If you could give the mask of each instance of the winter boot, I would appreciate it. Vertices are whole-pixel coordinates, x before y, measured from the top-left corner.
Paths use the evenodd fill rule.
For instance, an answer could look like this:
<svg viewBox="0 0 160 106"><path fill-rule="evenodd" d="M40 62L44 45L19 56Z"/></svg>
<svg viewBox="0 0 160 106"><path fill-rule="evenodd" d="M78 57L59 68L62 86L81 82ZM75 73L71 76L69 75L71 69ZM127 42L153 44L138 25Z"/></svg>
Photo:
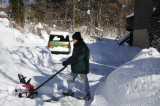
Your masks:
<svg viewBox="0 0 160 106"><path fill-rule="evenodd" d="M88 100L87 101L91 99L91 95L89 94L87 94L84 98L84 100Z"/></svg>
<svg viewBox="0 0 160 106"><path fill-rule="evenodd" d="M74 92L63 92L61 93L65 96L70 96L74 97Z"/></svg>

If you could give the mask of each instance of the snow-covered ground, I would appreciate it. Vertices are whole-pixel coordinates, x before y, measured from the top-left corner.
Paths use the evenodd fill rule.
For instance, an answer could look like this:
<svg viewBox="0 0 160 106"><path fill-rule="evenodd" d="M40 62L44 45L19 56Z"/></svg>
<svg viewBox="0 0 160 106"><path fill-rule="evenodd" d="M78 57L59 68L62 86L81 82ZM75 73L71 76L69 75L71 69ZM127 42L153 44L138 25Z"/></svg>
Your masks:
<svg viewBox="0 0 160 106"><path fill-rule="evenodd" d="M132 60L126 63L115 70L108 76L107 80L103 83L101 83L101 85L97 91L95 96L95 100L93 101L92 105L100 106L102 104L105 106L159 106L160 104L160 70L159 72L160 66L159 67L160 59L160 53L156 50L152 48L148 49L144 49Z"/></svg>
<svg viewBox="0 0 160 106"><path fill-rule="evenodd" d="M112 39L108 39L106 38L98 41L94 38L88 37L90 38L84 37L84 39L88 46L90 50L91 55L90 60L90 72L88 75L91 92L92 99L87 102L70 97L62 97L59 101L50 103L46 102L43 102L43 100L49 99L54 96L60 98L62 91L67 91L67 78L69 77L70 67L69 65L63 72L59 74L55 77L49 82L38 90L39 95L32 100L25 98L19 98L15 97L14 92L15 86L19 84L18 73L22 73L23 75L27 76L27 79L32 78L31 83L36 86L40 85L44 81L56 72L63 67L61 63L65 60L71 55L52 55L47 47L46 48L48 36L46 32L42 30L42 35L45 40L33 34L26 31L22 32L15 29L9 27L9 20L0 18L0 83L1 84L0 91L0 105L7 106L9 105L14 106L29 106L52 106L50 105L75 106L91 105L100 106L158 106L160 103L158 93L160 88L159 83L159 63L160 54L154 49L146 49L142 50L138 48L134 47L124 46L117 46L117 42ZM75 82L76 92L75 97L84 97L83 86L79 77Z"/></svg>

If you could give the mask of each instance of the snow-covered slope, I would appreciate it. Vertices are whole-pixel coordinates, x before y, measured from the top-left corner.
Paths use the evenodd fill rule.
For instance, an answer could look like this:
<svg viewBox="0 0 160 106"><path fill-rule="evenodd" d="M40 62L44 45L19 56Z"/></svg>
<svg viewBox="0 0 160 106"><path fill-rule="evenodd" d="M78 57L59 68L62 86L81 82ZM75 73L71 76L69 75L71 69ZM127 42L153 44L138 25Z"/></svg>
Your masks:
<svg viewBox="0 0 160 106"><path fill-rule="evenodd" d="M28 105L31 103L32 105L36 105L37 101L36 100L20 99L14 97L14 89L19 83L18 77L18 73L21 73L28 77L27 79L32 78L32 83L36 86L40 84L42 80L46 80L44 76L49 76L58 70L54 70L54 65L55 63L53 62L51 54L49 50L46 46L46 42L42 39L37 36L32 34L33 33L28 33L24 32L22 33L16 29L12 28L10 28L10 22L5 18L0 18L0 69L0 85L1 83L0 92L0 105L7 106L9 105L14 106ZM42 90L41 88L40 93L43 92L43 88ZM41 104L41 100L37 103ZM52 86L53 83L49 85ZM50 92L49 90L47 93Z"/></svg>
<svg viewBox="0 0 160 106"><path fill-rule="evenodd" d="M101 85L97 91L94 102L91 104L98 106L108 106L159 106L160 104L160 77L160 70L159 72L160 67L159 62L160 64L160 53L156 50L152 48L148 49L144 49L131 61L121 66L111 73L108 77L106 81L102 84Z"/></svg>
<svg viewBox="0 0 160 106"><path fill-rule="evenodd" d="M29 46L34 46L39 45L44 46L48 45L46 43L46 41L45 41L38 36L35 35L29 32L25 32L23 29L21 32L18 30L10 27L10 23L8 19L4 18L0 18L0 39L1 37L0 41L4 47L11 48L18 46L26 46L24 45Z"/></svg>

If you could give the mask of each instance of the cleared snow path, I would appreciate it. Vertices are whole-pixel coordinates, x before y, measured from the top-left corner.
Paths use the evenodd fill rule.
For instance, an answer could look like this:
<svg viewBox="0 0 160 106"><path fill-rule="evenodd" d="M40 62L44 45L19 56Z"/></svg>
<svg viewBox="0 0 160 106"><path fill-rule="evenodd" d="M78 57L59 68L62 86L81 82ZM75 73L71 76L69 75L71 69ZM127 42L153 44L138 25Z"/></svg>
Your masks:
<svg viewBox="0 0 160 106"><path fill-rule="evenodd" d="M118 67L126 62L127 62L133 59L133 57L139 53L140 49L134 47L122 46L124 47L118 46L116 45L116 41L115 41L111 39L104 39L100 41L98 41L94 43L89 42L89 41L90 40L86 39L87 44L90 50L91 55L90 58L90 73L88 74L89 82L91 90L92 99L94 99L94 96L96 91L101 83L104 82L109 74ZM54 61L60 64L70 56L62 55L52 55ZM76 81L76 85L80 88L77 89L76 97L77 96L79 95L84 96L84 95L79 89L83 91L83 86L81 83L80 79L79 77ZM65 83L65 87L67 88L67 83ZM61 66L59 65L55 65L56 67ZM91 103L87 103L87 104L91 104L92 101L89 102ZM71 71L69 70L70 71L65 74L67 74ZM80 104L84 105L83 103ZM63 89L66 90L68 89ZM68 69L67 70L68 72Z"/></svg>

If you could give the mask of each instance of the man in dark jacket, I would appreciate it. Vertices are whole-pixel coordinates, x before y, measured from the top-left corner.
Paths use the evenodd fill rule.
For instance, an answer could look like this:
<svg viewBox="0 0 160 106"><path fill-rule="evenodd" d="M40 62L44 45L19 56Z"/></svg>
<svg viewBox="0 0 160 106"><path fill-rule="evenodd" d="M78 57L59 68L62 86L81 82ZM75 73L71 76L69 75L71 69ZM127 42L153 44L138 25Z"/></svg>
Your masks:
<svg viewBox="0 0 160 106"><path fill-rule="evenodd" d="M85 89L86 97L85 95L84 99L89 100L91 98L90 93L90 89L88 81L87 75L89 72L89 59L90 55L89 50L87 46L81 37L81 33L79 32L75 32L72 37L73 38L74 46L73 52L71 57L70 57L65 61L63 62L63 66L71 65L71 67L72 73L71 71L70 76L68 82L68 92L63 92L62 94L66 96L74 96L74 82L77 76L80 75L82 83L83 83Z"/></svg>

